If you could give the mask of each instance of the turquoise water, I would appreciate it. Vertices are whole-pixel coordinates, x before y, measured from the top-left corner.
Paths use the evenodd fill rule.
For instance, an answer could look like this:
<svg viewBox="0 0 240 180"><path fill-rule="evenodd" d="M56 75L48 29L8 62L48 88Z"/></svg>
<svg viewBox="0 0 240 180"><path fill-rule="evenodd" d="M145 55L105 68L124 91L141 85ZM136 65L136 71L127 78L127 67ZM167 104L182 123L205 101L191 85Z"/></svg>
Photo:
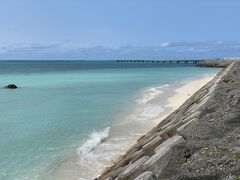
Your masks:
<svg viewBox="0 0 240 180"><path fill-rule="evenodd" d="M0 88L12 82L16 84L21 88L14 90L0 89L0 180L27 179L45 179L44 175L49 169L54 167L57 162L80 146L94 130L99 131L109 126L117 114L125 107L134 104L137 97L137 93L148 87L152 87L172 83L190 78L194 78L218 72L220 69L202 68L198 68L191 65L164 65L123 64L111 62L53 61L17 61L9 62L5 61L0 63Z"/></svg>

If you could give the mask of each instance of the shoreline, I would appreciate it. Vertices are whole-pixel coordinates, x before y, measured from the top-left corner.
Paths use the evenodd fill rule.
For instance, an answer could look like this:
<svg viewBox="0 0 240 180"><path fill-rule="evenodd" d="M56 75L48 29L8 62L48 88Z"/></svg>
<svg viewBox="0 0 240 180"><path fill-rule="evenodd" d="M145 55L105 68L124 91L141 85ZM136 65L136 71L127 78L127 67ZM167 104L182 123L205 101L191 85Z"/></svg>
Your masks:
<svg viewBox="0 0 240 180"><path fill-rule="evenodd" d="M192 95L194 96L196 94L202 89L209 84L211 84L218 76L222 71L220 71L220 72L213 75L213 74L193 79L189 79L181 82L178 82L178 84L175 84L174 94L169 96L165 101L165 103L164 108L168 108L162 116L154 120L154 125L140 137L137 138L137 142L136 142L131 146L130 146L125 150L123 155L121 155L113 162L112 166L105 167L101 174L97 179L104 179L109 176L107 175L112 173L115 174L116 169L120 168L121 164L126 164L124 163L129 162L129 158L131 159L133 156L142 157L142 155L138 155L140 147L144 146L147 143L148 139L154 136L156 130L160 128L163 124L168 124L168 120L171 119L171 116L178 112L185 103L188 103L188 101L191 101ZM180 98L183 94L184 98ZM169 102L170 100L176 102ZM186 93L187 89L189 91ZM177 100L179 101L174 101Z"/></svg>
<svg viewBox="0 0 240 180"><path fill-rule="evenodd" d="M159 107L160 105L163 109L163 113L162 111L159 116L154 118L150 119L151 125L146 128L146 127L142 128L139 133L134 133L137 134L133 136L127 141L129 142L130 141L123 149L119 151L119 149L115 149L115 155L107 165L99 171L99 175L92 177L93 178L97 177L98 176L108 167L112 165L118 161L132 146L137 143L138 139L148 133L155 127L164 119L176 110L189 98L201 88L214 78L217 74L216 72L216 74L206 75L208 76L199 77L178 82L172 84L168 86L162 88L162 93L161 93L151 101L156 101L156 99L162 99L161 102L157 101ZM111 127L110 138L117 137L120 139L119 134L111 134L111 133L116 130L114 128L116 127ZM126 133L126 129L121 128L121 129L117 131L121 131L120 134ZM142 126L147 125L148 122L142 122ZM138 122L134 122L134 126L136 126L136 123L140 123ZM117 140L115 143L119 143ZM105 140L108 141L108 139Z"/></svg>
<svg viewBox="0 0 240 180"><path fill-rule="evenodd" d="M175 89L176 94L168 99L168 103L166 106L166 107L170 107L172 110L173 111L177 109L189 98L202 87L210 81L216 76L216 74L214 75L207 76L205 77L199 78L189 81L185 82L184 85L180 86L179 88Z"/></svg>
<svg viewBox="0 0 240 180"><path fill-rule="evenodd" d="M214 78L217 74L218 73L209 75L201 77L200 77L185 81L183 81L175 85L174 94L168 97L166 100L165 104L163 105L164 109L166 109L164 113L161 117L159 117L154 120L157 126L163 119L164 119L169 115L179 108L183 103L201 88Z"/></svg>
<svg viewBox="0 0 240 180"><path fill-rule="evenodd" d="M239 157L239 150L236 146L236 143L240 143L239 136L235 136L239 133L239 128L233 125L239 116L239 73L240 63L229 63L213 78L191 96L177 109L165 118L155 127L146 134L139 138L133 146L110 167L106 168L104 172L97 178L98 180L107 179L159 179L183 179L189 177L218 177L229 177L222 173L223 167L221 155L216 154L223 151L230 154L227 158L234 162L229 167L228 163L224 165L225 170L231 177L233 172L239 174L240 166L237 166ZM218 162L214 167L209 163L209 158L212 158ZM204 156L208 150L209 156ZM216 139L221 141L220 145ZM209 169L204 172L205 167ZM229 99L230 96L235 98ZM195 157L201 158L201 162L198 158Z"/></svg>
<svg viewBox="0 0 240 180"><path fill-rule="evenodd" d="M127 124L120 125L113 122L111 129L107 128L100 132L95 133L100 133L103 138L99 144L90 151L86 152L87 157L82 157L78 152L74 155L64 161L54 170L52 179L59 179L57 180L65 179L71 177L72 180L79 179L83 180L88 179L92 179L100 175L105 169L107 167L111 166L119 160L130 148L136 144L138 139L145 134L149 133L152 129L158 125L164 118L176 110L182 104L193 94L197 91L208 82L213 79L215 75L207 75L207 76L190 79L174 83L168 86L163 86L160 93L153 99L149 101L149 104L154 104L154 103L158 106L163 108L163 111L156 117L141 121L136 121L126 122L129 120L124 120ZM145 103L143 106L147 106ZM81 166L82 163L85 166Z"/></svg>

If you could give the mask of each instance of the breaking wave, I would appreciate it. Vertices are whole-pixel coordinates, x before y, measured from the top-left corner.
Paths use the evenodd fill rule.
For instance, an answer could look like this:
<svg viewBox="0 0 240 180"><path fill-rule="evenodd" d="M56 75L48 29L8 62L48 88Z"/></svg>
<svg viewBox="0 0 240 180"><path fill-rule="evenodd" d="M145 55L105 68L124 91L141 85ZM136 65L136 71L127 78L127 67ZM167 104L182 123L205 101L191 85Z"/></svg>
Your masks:
<svg viewBox="0 0 240 180"><path fill-rule="evenodd" d="M107 138L109 137L109 133L111 129L112 128L108 127L106 128L101 131L95 131L90 134L88 139L79 147L79 151L78 151L81 155L86 156L88 155L88 153L103 141Z"/></svg>
<svg viewBox="0 0 240 180"><path fill-rule="evenodd" d="M157 87L153 87L148 89L144 91L142 97L140 99L136 100L138 104L145 104L152 100L157 96L162 93L163 93L162 88L168 87L170 85L166 84L165 85Z"/></svg>

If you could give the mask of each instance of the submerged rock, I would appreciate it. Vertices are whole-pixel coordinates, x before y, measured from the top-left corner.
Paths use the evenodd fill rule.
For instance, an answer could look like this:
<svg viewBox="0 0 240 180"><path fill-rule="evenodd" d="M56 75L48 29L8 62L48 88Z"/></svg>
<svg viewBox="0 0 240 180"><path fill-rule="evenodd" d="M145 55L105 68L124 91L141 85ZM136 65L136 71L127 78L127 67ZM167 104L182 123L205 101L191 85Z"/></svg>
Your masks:
<svg viewBox="0 0 240 180"><path fill-rule="evenodd" d="M6 86L5 87L5 88L12 89L14 89L19 88L14 84L10 84Z"/></svg>

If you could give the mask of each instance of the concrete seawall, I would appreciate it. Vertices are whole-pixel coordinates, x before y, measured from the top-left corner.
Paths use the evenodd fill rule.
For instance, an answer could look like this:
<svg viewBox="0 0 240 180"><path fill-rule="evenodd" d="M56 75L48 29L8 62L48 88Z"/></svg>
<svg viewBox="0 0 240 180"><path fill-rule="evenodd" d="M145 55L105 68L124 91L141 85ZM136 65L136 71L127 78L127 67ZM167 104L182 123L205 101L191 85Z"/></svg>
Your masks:
<svg viewBox="0 0 240 180"><path fill-rule="evenodd" d="M233 176L238 176L240 160L239 161L240 145L240 137L239 132L240 120L237 121L232 109L237 109L240 105L240 83L240 63L234 62L225 62L217 64L214 62L206 62L205 67L224 67L224 69L209 82L192 96L179 108L171 114L145 135L138 139L137 143L128 150L124 156L120 157L118 161L104 171L100 177L96 178L100 180L107 179L109 180L114 179L130 180L139 179L145 180L164 179L194 179L194 177L215 177L224 178L230 174ZM225 152L225 160L231 162L231 168L227 168L222 164L213 168L208 167L208 162L213 158L214 163L211 162L214 166L215 160L218 164L221 158L216 158L218 152ZM229 145L225 146L223 138L230 131L239 138ZM236 126L227 126L224 122L224 116L235 118L234 122ZM215 143L215 139L219 142L223 141L220 145ZM228 91L223 94L222 99L220 94L224 91ZM217 120L222 118L221 123ZM204 157L199 156L202 152ZM221 174L220 165L223 170ZM221 112L216 113L220 108ZM235 87L234 91L231 86ZM202 164L198 163L199 160Z"/></svg>

